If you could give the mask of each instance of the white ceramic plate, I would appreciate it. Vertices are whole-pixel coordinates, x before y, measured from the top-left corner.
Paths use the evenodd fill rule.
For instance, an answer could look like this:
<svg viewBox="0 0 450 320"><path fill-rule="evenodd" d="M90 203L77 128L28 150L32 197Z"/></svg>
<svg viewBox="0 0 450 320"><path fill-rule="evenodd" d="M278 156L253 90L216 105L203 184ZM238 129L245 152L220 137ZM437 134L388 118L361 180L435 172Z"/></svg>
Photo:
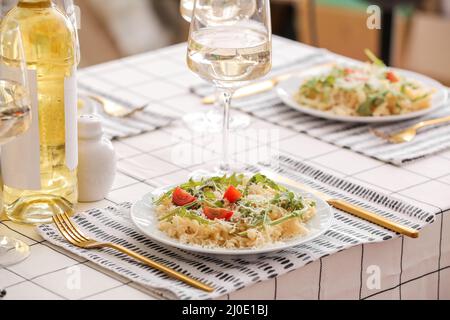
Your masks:
<svg viewBox="0 0 450 320"><path fill-rule="evenodd" d="M144 234L150 238L165 245L172 246L181 249L205 254L224 255L252 255L278 251L299 245L312 240L318 237L327 231L331 226L333 219L333 214L329 205L324 201L312 195L306 193L290 186L285 186L294 192L305 195L317 202L317 212L315 217L309 221L306 225L310 231L308 235L297 237L287 241L260 248L250 249L239 249L211 248L181 243L176 239L170 237L158 229L158 222L151 200L154 196L158 196L176 186L172 186L163 189L159 189L143 197L143 199L135 203L131 209L131 218L136 227Z"/></svg>
<svg viewBox="0 0 450 320"><path fill-rule="evenodd" d="M331 67L327 66L322 68L315 68L310 72L306 72L300 76L292 77L280 83L277 87L277 93L284 103L294 109L309 115L336 121L346 122L371 123L396 122L416 118L430 113L435 111L443 106L447 99L448 91L442 84L428 77L414 72L392 68L393 71L407 78L415 79L424 85L430 88L433 88L437 91L433 94L431 107L427 109L402 115L375 117L349 116L341 116L326 112L309 108L307 106L299 104L293 97L300 87L308 78L322 74L329 71Z"/></svg>

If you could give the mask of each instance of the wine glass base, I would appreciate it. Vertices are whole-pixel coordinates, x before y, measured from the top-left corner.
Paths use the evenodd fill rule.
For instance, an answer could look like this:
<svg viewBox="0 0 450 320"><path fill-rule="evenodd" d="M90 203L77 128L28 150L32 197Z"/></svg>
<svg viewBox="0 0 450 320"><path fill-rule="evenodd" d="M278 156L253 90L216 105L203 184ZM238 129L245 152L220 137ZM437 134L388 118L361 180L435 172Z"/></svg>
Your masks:
<svg viewBox="0 0 450 320"><path fill-rule="evenodd" d="M5 212L7 217L13 222L23 224L34 224L32 225L48 224L53 222L53 217L58 214L67 213L70 217L74 212L74 205L69 201L63 197L45 194L34 194L27 196L23 196L10 205L5 205Z"/></svg>
<svg viewBox="0 0 450 320"><path fill-rule="evenodd" d="M5 267L13 265L18 263L24 260L28 257L30 253L30 249L28 245L23 242L22 241L5 236L0 236L0 267Z"/></svg>
<svg viewBox="0 0 450 320"><path fill-rule="evenodd" d="M212 167L207 166L201 169L197 169L189 174L189 178L191 178L195 180L199 180L205 177L222 176L227 175L229 176L233 174L249 174L248 166L240 163L234 162L229 163L231 164L226 165L222 164L218 164L215 166L210 166Z"/></svg>
<svg viewBox="0 0 450 320"><path fill-rule="evenodd" d="M208 112L201 112L188 114L183 117L183 121L186 126L190 129L196 132L205 133L217 133L222 132L223 119L223 115L221 113L213 111ZM238 115L232 115L230 119L230 130L233 131L246 129L250 124L250 117L246 115L240 114Z"/></svg>

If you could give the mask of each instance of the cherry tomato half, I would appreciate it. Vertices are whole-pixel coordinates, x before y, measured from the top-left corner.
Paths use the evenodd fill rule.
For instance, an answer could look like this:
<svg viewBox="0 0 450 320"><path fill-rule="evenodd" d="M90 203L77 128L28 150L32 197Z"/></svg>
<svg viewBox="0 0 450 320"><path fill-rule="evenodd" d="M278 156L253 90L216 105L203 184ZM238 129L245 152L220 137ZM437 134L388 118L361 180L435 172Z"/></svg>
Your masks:
<svg viewBox="0 0 450 320"><path fill-rule="evenodd" d="M233 186L230 186L226 191L224 194L224 199L226 199L231 203L235 203L242 198L242 195L240 191Z"/></svg>
<svg viewBox="0 0 450 320"><path fill-rule="evenodd" d="M204 208L203 206L203 211L206 217L211 220L215 220L216 219L221 220L225 220L229 221L232 217L234 214L234 212L226 209L220 208L212 208L205 206Z"/></svg>
<svg viewBox="0 0 450 320"><path fill-rule="evenodd" d="M179 187L178 187L173 191L172 200L172 201L175 205L180 206L184 206L197 200L197 199L184 190Z"/></svg>
<svg viewBox="0 0 450 320"><path fill-rule="evenodd" d="M390 71L386 73L386 77L390 82L395 83L399 81L398 77L396 76L394 72Z"/></svg>

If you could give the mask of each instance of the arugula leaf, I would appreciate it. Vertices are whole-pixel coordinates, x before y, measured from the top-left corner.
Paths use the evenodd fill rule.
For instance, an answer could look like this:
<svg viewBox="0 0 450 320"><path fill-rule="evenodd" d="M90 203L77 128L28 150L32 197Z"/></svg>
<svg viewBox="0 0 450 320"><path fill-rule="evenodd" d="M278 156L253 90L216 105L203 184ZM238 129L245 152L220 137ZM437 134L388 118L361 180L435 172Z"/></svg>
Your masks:
<svg viewBox="0 0 450 320"><path fill-rule="evenodd" d="M214 207L221 208L224 208L224 201L222 200L217 200L214 204L213 208Z"/></svg>
<svg viewBox="0 0 450 320"><path fill-rule="evenodd" d="M267 178L263 175L259 173L258 173L253 176L252 177L249 181L249 183L253 183L254 184L259 183L263 183L265 182Z"/></svg>
<svg viewBox="0 0 450 320"><path fill-rule="evenodd" d="M386 64L374 54L371 50L367 49L366 48L364 52L374 65L381 67L386 67Z"/></svg>
<svg viewBox="0 0 450 320"><path fill-rule="evenodd" d="M241 215L243 217L247 217L253 214L254 211L251 207L247 206L240 206L238 210L238 211Z"/></svg>
<svg viewBox="0 0 450 320"><path fill-rule="evenodd" d="M304 209L304 200L301 196L297 196L292 192L288 191L279 194L275 196L271 202L271 204L273 204L286 210L291 211L301 210Z"/></svg>
<svg viewBox="0 0 450 320"><path fill-rule="evenodd" d="M214 190L212 191L216 190L216 184L212 181L204 181L203 185L199 186L198 189L204 191L204 190L208 191L209 190Z"/></svg>
<svg viewBox="0 0 450 320"><path fill-rule="evenodd" d="M196 191L195 189L202 185L203 185L203 180L199 181L196 181L191 178L188 182L181 185L180 184L180 188L190 193L194 193Z"/></svg>
<svg viewBox="0 0 450 320"><path fill-rule="evenodd" d="M416 83L408 81L408 82L405 83L406 86L414 90L420 89L419 88L419 87Z"/></svg>
<svg viewBox="0 0 450 320"><path fill-rule="evenodd" d="M417 102L426 98L431 94L427 93L423 95L416 98L411 101L413 102Z"/></svg>
<svg viewBox="0 0 450 320"><path fill-rule="evenodd" d="M159 221L166 221L176 216L184 217L193 220L195 220L202 224L210 224L209 220L207 220L197 215L195 212L187 210L185 207L180 207L175 209L165 216L159 219Z"/></svg>
<svg viewBox="0 0 450 320"><path fill-rule="evenodd" d="M402 94L406 94L406 84L402 84L400 90L400 91Z"/></svg>
<svg viewBox="0 0 450 320"><path fill-rule="evenodd" d="M215 200L216 198L215 194L211 191L204 191L203 194L205 199L210 200Z"/></svg>
<svg viewBox="0 0 450 320"><path fill-rule="evenodd" d="M374 108L382 104L385 100L386 95L391 92L387 90L386 90L382 92L381 93L370 96L368 98L365 102L361 104L357 110L357 113L361 115L362 116L370 116L373 114Z"/></svg>
<svg viewBox="0 0 450 320"><path fill-rule="evenodd" d="M270 218L268 215L271 210L263 210L258 214L260 215L256 216L250 224L250 227L253 228L257 227L261 227L268 224L267 222Z"/></svg>
<svg viewBox="0 0 450 320"><path fill-rule="evenodd" d="M375 98L373 97L369 97L366 101L361 104L357 110L357 113L362 116L371 116L373 113L372 107L375 101Z"/></svg>
<svg viewBox="0 0 450 320"><path fill-rule="evenodd" d="M266 176L259 173L257 173L249 180L249 184L256 184L261 183L259 184L267 185L273 189L277 191L282 191L282 192L286 191L286 188L282 187L284 186L279 185L272 180L266 177Z"/></svg>
<svg viewBox="0 0 450 320"><path fill-rule="evenodd" d="M159 217L159 221L166 221L168 220L179 213L180 212L184 210L185 212L186 210L186 208L182 207L180 207L173 210L166 215L160 218Z"/></svg>
<svg viewBox="0 0 450 320"><path fill-rule="evenodd" d="M229 177L228 180L228 184L233 186L236 187L242 184L243 182L244 175L242 174L237 175L235 172L234 174Z"/></svg>
<svg viewBox="0 0 450 320"><path fill-rule="evenodd" d="M329 75L324 81L325 84L329 86L333 86L335 84L336 80L335 76L331 75Z"/></svg>
<svg viewBox="0 0 450 320"><path fill-rule="evenodd" d="M155 205L159 205L165 200L171 197L173 192L173 189L171 189L161 196L153 201L154 206Z"/></svg>
<svg viewBox="0 0 450 320"><path fill-rule="evenodd" d="M181 217L188 218L188 219L197 221L201 224L210 224L210 221L206 219L203 218L195 213L191 211L184 210L184 211L179 212L177 215Z"/></svg>
<svg viewBox="0 0 450 320"><path fill-rule="evenodd" d="M303 216L306 213L307 209L306 207L305 209L301 210L297 210L288 215L285 216L277 220L273 221L268 225L272 226L275 226L283 223L287 221L295 218L299 218Z"/></svg>
<svg viewBox="0 0 450 320"><path fill-rule="evenodd" d="M317 77L315 78L313 78L305 83L303 86L306 88L311 89L315 89L315 87L316 87L319 80Z"/></svg>

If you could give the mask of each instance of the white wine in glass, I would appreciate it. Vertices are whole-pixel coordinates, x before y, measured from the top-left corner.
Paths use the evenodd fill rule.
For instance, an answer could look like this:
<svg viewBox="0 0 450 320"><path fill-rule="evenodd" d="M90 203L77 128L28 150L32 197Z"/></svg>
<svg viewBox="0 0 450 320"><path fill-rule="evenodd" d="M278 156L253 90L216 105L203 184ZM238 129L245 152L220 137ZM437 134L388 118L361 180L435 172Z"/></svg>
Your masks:
<svg viewBox="0 0 450 320"><path fill-rule="evenodd" d="M190 69L206 80L214 82L219 87L235 88L241 86L245 82L257 79L267 74L271 68L271 44L270 39L266 32L237 24L230 26L221 26L205 28L192 33L189 41L188 52L188 65Z"/></svg>
<svg viewBox="0 0 450 320"><path fill-rule="evenodd" d="M2 22L0 28L0 146L9 143L14 143L13 139L18 138L29 130L32 120L30 91L25 56L22 44L22 37L16 21ZM5 267L19 262L28 257L29 253L29 247L23 242L8 236L0 235L0 267ZM4 48L8 48L8 51L13 53L7 58L4 57Z"/></svg>
<svg viewBox="0 0 450 320"><path fill-rule="evenodd" d="M229 141L230 115L230 105L234 91L248 82L264 76L272 69L272 41L270 7L270 0L255 0L255 11L250 15L242 9L248 5L248 1L238 1L234 4L238 7L236 11L241 13L234 20L220 19L227 12L222 8L223 1L195 0L188 43L187 64L192 71L202 78L213 83L221 93L221 100L224 108L223 125L223 156L220 170L226 172L234 171L230 165L228 147ZM206 6L211 6L208 10L213 15L206 18L203 13Z"/></svg>

